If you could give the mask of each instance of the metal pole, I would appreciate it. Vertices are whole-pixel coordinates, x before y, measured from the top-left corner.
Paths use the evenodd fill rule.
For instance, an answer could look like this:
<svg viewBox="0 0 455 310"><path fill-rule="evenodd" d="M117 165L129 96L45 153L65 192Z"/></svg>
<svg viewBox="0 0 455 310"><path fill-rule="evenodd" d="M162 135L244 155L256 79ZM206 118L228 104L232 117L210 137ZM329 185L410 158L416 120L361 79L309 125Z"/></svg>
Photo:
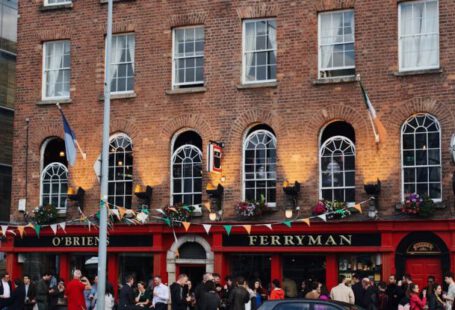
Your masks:
<svg viewBox="0 0 455 310"><path fill-rule="evenodd" d="M105 303L106 273L107 239L107 219L108 207L107 203L108 197L108 174L109 152L110 117L110 103L111 81L110 72L112 36L112 22L113 0L108 0L107 32L106 37L105 68L104 99L103 128L103 141L102 152L101 175L101 187L100 198L105 203L100 203L100 219L99 236L98 259L98 264L97 305L97 310L105 310Z"/></svg>

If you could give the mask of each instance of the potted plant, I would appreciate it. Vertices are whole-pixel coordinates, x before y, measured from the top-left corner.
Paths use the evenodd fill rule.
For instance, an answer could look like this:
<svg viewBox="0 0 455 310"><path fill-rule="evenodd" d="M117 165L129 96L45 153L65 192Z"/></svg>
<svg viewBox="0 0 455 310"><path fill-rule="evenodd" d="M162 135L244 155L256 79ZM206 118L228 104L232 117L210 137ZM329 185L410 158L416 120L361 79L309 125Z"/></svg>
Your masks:
<svg viewBox="0 0 455 310"><path fill-rule="evenodd" d="M239 202L235 207L236 214L240 216L245 218L249 218L259 216L263 214L266 211L267 205L266 201L265 203L265 198L262 194L261 197L259 201L248 202L242 201L244 202Z"/></svg>
<svg viewBox="0 0 455 310"><path fill-rule="evenodd" d="M434 212L434 203L432 199L426 196L421 196L415 193L413 193L408 195L405 199L404 203L402 205L401 211L406 214L415 215L420 217L427 218L432 216Z"/></svg>
<svg viewBox="0 0 455 310"><path fill-rule="evenodd" d="M49 224L53 223L57 220L58 214L57 210L53 205L47 204L47 205L36 207L33 211L33 221L40 225L45 224Z"/></svg>

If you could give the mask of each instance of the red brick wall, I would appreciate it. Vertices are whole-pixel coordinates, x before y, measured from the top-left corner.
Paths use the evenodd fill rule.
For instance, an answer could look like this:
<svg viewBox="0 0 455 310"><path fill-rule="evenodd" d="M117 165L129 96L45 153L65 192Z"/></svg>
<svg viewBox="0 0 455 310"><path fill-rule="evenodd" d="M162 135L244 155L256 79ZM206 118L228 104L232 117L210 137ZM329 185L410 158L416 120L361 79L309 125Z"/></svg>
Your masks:
<svg viewBox="0 0 455 310"><path fill-rule="evenodd" d="M398 70L397 31L397 0L365 0L255 1L197 0L163 1L138 0L114 3L115 32L135 31L136 37L136 98L112 100L111 132L125 131L132 138L134 145L134 182L154 186L153 209L169 203L169 166L172 135L182 128L192 128L202 135L204 146L210 140L224 140L226 147L223 162L226 196L224 207L229 213L241 198L241 170L242 140L246 130L255 123L266 123L275 131L278 143L278 206L283 206L285 198L280 187L284 179L301 181L303 189L298 202L307 214L318 199L319 174L318 167L318 141L321 128L332 120L344 120L352 124L356 132L356 172L357 200L366 199L362 183L379 179L383 182L380 210L384 214L392 214L396 203L400 201L400 126L405 119L417 112L430 112L439 119L442 128L443 196L448 206L452 205L451 177L453 168L449 156L449 140L455 129L454 89L455 81L455 1L440 0L440 62L443 73L398 77L392 74ZM59 114L55 106L37 106L41 93L42 41L56 39L71 39L71 103L63 107L82 147L87 153L87 162L78 157L76 166L70 169L71 185L86 188L86 213L95 213L99 194L99 186L92 167L101 150L102 104L99 98L103 91L103 51L107 7L96 0L75 0L72 9L41 12L39 1L20 1L20 8L17 74L17 107L15 124L12 217L19 218L16 209L18 199L25 196L25 118L30 117L29 171L28 180L29 209L39 204L40 146L46 137L55 135L62 136L63 130ZM356 28L356 69L361 75L381 122L381 143L376 146L361 93L356 83L313 85L312 81L317 78L317 12L340 8L354 8ZM242 18L277 16L277 83L277 88L239 89L241 66ZM165 91L171 89L171 27L191 24L205 24L205 76L207 92L194 94L166 95ZM211 178L216 185L218 177L204 174L204 188Z"/></svg>

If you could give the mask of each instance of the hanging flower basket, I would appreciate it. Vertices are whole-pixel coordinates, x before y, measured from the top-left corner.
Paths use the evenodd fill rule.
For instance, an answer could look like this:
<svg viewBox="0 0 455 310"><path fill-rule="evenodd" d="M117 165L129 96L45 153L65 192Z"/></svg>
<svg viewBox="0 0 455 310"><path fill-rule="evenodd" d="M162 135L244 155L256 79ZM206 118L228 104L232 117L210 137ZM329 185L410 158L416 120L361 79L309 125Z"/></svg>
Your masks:
<svg viewBox="0 0 455 310"><path fill-rule="evenodd" d="M418 216L424 218L431 217L434 213L434 203L432 199L426 196L421 196L415 193L413 193L408 195L405 199L404 203L402 205L401 211L406 214Z"/></svg>
<svg viewBox="0 0 455 310"><path fill-rule="evenodd" d="M48 204L48 205L41 206L37 207L33 210L33 220L35 223L40 225L45 224L51 224L55 222L56 222L58 215L57 209L53 206Z"/></svg>
<svg viewBox="0 0 455 310"><path fill-rule="evenodd" d="M316 216L325 214L327 215L327 219L340 219L345 218L351 215L352 213L349 208L345 202L337 201L332 201L320 200L312 210L312 214Z"/></svg>
<svg viewBox="0 0 455 310"><path fill-rule="evenodd" d="M251 218L263 215L267 209L267 205L265 201L265 197L261 194L261 198L259 201L251 202L239 202L235 207L236 214L241 217L246 218Z"/></svg>

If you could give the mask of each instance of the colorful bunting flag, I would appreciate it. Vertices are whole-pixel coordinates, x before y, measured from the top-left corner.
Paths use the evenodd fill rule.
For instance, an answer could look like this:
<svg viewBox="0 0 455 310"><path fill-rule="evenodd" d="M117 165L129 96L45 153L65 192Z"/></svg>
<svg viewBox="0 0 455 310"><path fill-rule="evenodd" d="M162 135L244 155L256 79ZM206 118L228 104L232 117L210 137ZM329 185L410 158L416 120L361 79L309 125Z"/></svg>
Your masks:
<svg viewBox="0 0 455 310"><path fill-rule="evenodd" d="M325 222L327 221L327 215L325 214L320 214L322 215L318 215L318 219L319 218Z"/></svg>
<svg viewBox="0 0 455 310"><path fill-rule="evenodd" d="M300 220L305 223L309 226L310 226L310 218L305 218Z"/></svg>
<svg viewBox="0 0 455 310"><path fill-rule="evenodd" d="M281 223L290 228L291 228L292 224L292 222L290 221L283 221L285 222Z"/></svg>
<svg viewBox="0 0 455 310"><path fill-rule="evenodd" d="M124 215L125 217L126 212L127 212L125 207L117 207L118 213L119 214L119 218L120 220L123 219Z"/></svg>
<svg viewBox="0 0 455 310"><path fill-rule="evenodd" d="M66 233L66 229L65 231L66 226L66 222L61 222L63 223L59 223L59 225L64 232Z"/></svg>
<svg viewBox="0 0 455 310"><path fill-rule="evenodd" d="M34 227L36 234L38 238L40 237L41 225L35 225Z"/></svg>
<svg viewBox="0 0 455 310"><path fill-rule="evenodd" d="M354 207L357 211L358 210L359 213L362 213L362 207L360 203L359 204L355 204Z"/></svg>
<svg viewBox="0 0 455 310"><path fill-rule="evenodd" d="M57 232L57 224L54 224L50 225L50 227L53 232L55 236Z"/></svg>
<svg viewBox="0 0 455 310"><path fill-rule="evenodd" d="M171 227L171 222L169 218L162 218L163 221L170 227Z"/></svg>
<svg viewBox="0 0 455 310"><path fill-rule="evenodd" d="M7 225L1 225L1 229L2 235L6 237L6 235L8 227Z"/></svg>
<svg viewBox="0 0 455 310"><path fill-rule="evenodd" d="M273 230L272 225L273 224L264 224L262 225L266 227L270 230Z"/></svg>
<svg viewBox="0 0 455 310"><path fill-rule="evenodd" d="M228 237L230 234L232 229L232 225L223 225L225 230L226 230Z"/></svg>
<svg viewBox="0 0 455 310"><path fill-rule="evenodd" d="M251 233L252 225L243 225L243 227L247 232L249 235Z"/></svg>
<svg viewBox="0 0 455 310"><path fill-rule="evenodd" d="M212 225L208 224L203 224L203 227L207 234L208 236Z"/></svg>
<svg viewBox="0 0 455 310"><path fill-rule="evenodd" d="M17 229L19 232L21 238L22 240L23 236L25 228L24 226L18 226Z"/></svg>
<svg viewBox="0 0 455 310"><path fill-rule="evenodd" d="M190 222L182 222L182 224L184 227L186 232L188 232L189 229L191 224Z"/></svg>

